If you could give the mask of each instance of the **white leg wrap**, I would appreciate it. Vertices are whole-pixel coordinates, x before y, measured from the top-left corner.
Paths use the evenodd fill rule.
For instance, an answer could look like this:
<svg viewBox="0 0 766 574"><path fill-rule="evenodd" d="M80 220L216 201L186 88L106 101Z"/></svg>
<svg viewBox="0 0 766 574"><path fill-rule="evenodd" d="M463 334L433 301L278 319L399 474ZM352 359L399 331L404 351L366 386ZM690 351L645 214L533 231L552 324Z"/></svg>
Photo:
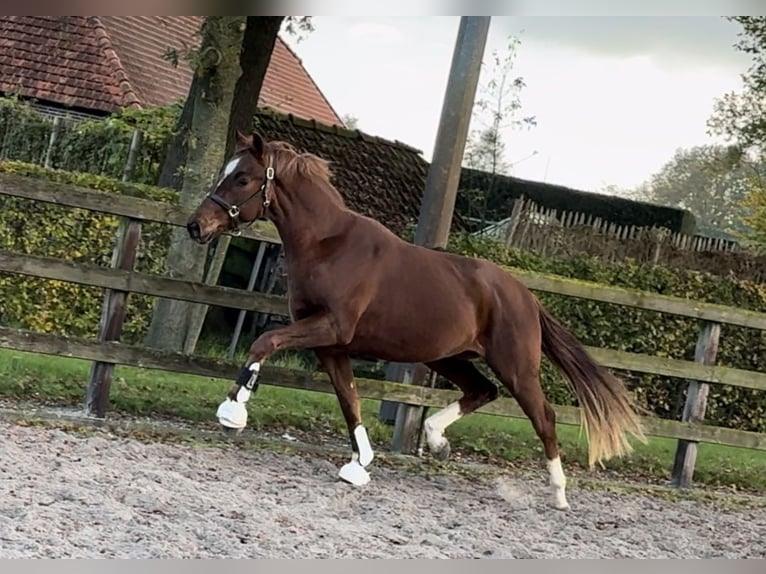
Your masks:
<svg viewBox="0 0 766 574"><path fill-rule="evenodd" d="M241 386L237 393L236 398L237 402L242 403L246 403L249 399L251 395L251 391Z"/></svg>
<svg viewBox="0 0 766 574"><path fill-rule="evenodd" d="M354 428L353 434L358 450L352 454L352 460L341 468L339 472L339 477L343 480L351 484L358 486L367 484L371 480L368 471L364 468L372 462L374 455L368 435L364 426L360 424Z"/></svg>
<svg viewBox="0 0 766 574"><path fill-rule="evenodd" d="M364 426L360 424L356 426L353 433L359 450L358 461L364 468L372 462L374 455L368 435Z"/></svg>
<svg viewBox="0 0 766 574"><path fill-rule="evenodd" d="M565 490L566 484L566 480L561 463L560 458L556 457L557 458L547 461L550 478L550 483L553 489L554 501L555 507L562 510L570 508L566 498Z"/></svg>
<svg viewBox="0 0 766 574"><path fill-rule="evenodd" d="M370 482L370 476L366 469L360 463L357 453L352 454L352 460L341 468L339 472L339 477L346 482L356 486L362 486Z"/></svg>
<svg viewBox="0 0 766 574"><path fill-rule="evenodd" d="M458 402L453 402L443 409L428 417L424 423L424 427L426 432L426 437L429 447L432 451L439 450L445 446L447 440L444 436L444 432L447 427L461 418L462 416Z"/></svg>
<svg viewBox="0 0 766 574"><path fill-rule="evenodd" d="M248 415L246 407L246 403L249 399L252 391L242 386L238 390L235 402L227 397L219 406L216 415L221 425L229 428L240 429L246 427ZM260 363L256 362L249 366L249 370L256 376L260 370Z"/></svg>

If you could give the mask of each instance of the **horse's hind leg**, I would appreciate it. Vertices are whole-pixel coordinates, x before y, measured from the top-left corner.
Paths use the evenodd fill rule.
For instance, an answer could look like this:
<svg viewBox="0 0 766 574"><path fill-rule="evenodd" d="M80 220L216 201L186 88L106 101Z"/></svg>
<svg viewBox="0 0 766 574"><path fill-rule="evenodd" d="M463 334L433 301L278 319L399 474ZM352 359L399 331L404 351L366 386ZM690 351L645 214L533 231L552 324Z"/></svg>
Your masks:
<svg viewBox="0 0 766 574"><path fill-rule="evenodd" d="M427 364L428 367L457 385L464 393L461 399L428 417L424 423L428 445L431 452L434 457L441 460L448 458L450 451L450 445L444 434L446 428L463 416L472 412L497 398L498 392L496 385L486 378L471 361L455 358L448 358Z"/></svg>
<svg viewBox="0 0 766 574"><path fill-rule="evenodd" d="M510 340L506 338L495 338L487 354L487 362L495 374L509 390L531 422L544 447L551 485L553 490L555 508L562 509L569 509L565 493L566 480L560 461L555 424L555 413L542 390L539 378L541 354L539 344L531 334L527 338L521 337Z"/></svg>
<svg viewBox="0 0 766 574"><path fill-rule="evenodd" d="M341 468L339 475L341 479L355 485L363 485L370 481L369 474L365 468L372 462L374 456L367 432L362 424L360 402L357 390L353 381L353 371L349 355L345 352L326 349L315 349L315 353L327 372L335 389L340 406L348 427L352 449L352 460Z"/></svg>

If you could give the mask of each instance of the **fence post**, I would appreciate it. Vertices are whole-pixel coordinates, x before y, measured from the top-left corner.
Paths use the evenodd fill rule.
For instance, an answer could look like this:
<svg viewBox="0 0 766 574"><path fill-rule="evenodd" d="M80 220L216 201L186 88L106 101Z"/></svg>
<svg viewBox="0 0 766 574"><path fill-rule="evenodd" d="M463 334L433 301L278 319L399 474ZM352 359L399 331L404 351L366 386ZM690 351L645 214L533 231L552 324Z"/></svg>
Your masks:
<svg viewBox="0 0 766 574"><path fill-rule="evenodd" d="M515 200L514 200L509 223L506 229L505 243L509 247L514 247L514 237L521 218L521 214L523 210L524 197L523 195Z"/></svg>
<svg viewBox="0 0 766 574"><path fill-rule="evenodd" d="M97 362L92 365L90 375L86 397L86 409L89 415L101 418L105 417L109 399L109 394L114 368L114 363ZM107 290L105 294L101 317L98 342L112 341L119 341L126 312L126 307L128 292ZM121 222L118 230L115 248L113 252L112 267L123 270L132 271L135 263L141 232L141 224L139 220L125 218Z"/></svg>
<svg viewBox="0 0 766 574"><path fill-rule="evenodd" d="M56 144L60 130L62 119L60 116L56 116L53 121L52 129L49 140L44 160L44 168L51 168L52 154Z"/></svg>
<svg viewBox="0 0 766 574"><path fill-rule="evenodd" d="M418 451L426 411L425 407L399 403L397 407L392 438L391 451L399 453L408 453L413 454ZM418 386L425 386L427 378L436 376L425 365L417 364L402 364L390 363L387 368L386 380L399 380L406 384L412 384Z"/></svg>
<svg viewBox="0 0 766 574"><path fill-rule="evenodd" d="M414 239L414 243L428 248L444 248L447 244L459 182L461 166L473 106L491 17L461 16L456 40L431 163L427 175ZM409 433L406 443L415 444L420 432L415 428L405 429L405 422L416 419L420 411L412 408L412 414L397 418L395 425L395 434ZM398 412L412 407L400 404ZM392 446L396 451L396 442Z"/></svg>
<svg viewBox="0 0 766 574"><path fill-rule="evenodd" d="M135 129L132 134L131 142L126 162L123 170L122 181L126 182L130 180L133 174L143 140L143 134L141 130Z"/></svg>
<svg viewBox="0 0 766 574"><path fill-rule="evenodd" d="M672 481L675 486L684 488L691 486L697 454L697 441L678 440L672 476ZM710 366L715 365L720 335L721 324L705 321L702 326L695 350L695 362ZM686 400L681 421L697 423L704 420L709 389L709 384L691 380L688 386Z"/></svg>
<svg viewBox="0 0 766 574"><path fill-rule="evenodd" d="M114 363L94 362L91 367L86 397L86 410L89 415L104 418L108 407L110 389L114 368ZM115 245L112 256L111 267L123 270L132 271L135 265L141 233L141 221L129 218L121 218L116 236ZM102 307L98 338L98 342L119 341L125 317L128 292L106 290ZM131 143L122 176L122 182L128 181L132 176L143 139L143 133L137 129L132 134Z"/></svg>

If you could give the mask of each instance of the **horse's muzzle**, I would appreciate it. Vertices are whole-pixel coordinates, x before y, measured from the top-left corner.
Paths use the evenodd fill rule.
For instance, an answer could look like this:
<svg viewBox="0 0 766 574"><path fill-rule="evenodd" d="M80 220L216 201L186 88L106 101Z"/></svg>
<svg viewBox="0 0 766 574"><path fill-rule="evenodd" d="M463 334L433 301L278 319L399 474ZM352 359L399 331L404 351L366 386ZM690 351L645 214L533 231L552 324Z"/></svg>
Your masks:
<svg viewBox="0 0 766 574"><path fill-rule="evenodd" d="M199 223L195 221L192 221L187 224L187 231L191 239L195 241L200 241L201 237L201 229Z"/></svg>

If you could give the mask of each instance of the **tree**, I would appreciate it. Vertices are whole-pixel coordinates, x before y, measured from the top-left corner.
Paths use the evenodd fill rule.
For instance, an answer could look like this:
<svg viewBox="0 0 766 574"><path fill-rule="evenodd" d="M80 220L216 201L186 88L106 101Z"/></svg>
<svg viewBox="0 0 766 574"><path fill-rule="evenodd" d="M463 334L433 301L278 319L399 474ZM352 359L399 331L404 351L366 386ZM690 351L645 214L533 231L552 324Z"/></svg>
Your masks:
<svg viewBox="0 0 766 574"><path fill-rule="evenodd" d="M762 249L766 249L766 188L763 177L766 160L766 86L766 17L742 16L728 18L742 26L736 49L752 56L752 61L747 71L742 75L743 89L741 93L730 92L715 102L713 114L707 123L711 134L724 136L743 149L744 166L749 167L750 177L750 189L740 206L741 212L740 221L744 228L743 233L745 240Z"/></svg>
<svg viewBox="0 0 766 574"><path fill-rule="evenodd" d="M226 157L233 153L236 130L246 133L251 132L253 115L256 110L260 93L266 73L280 29L285 19L283 16L273 17L260 17L248 16L240 53L240 64L241 74L237 80L232 101L227 138Z"/></svg>
<svg viewBox="0 0 766 574"><path fill-rule="evenodd" d="M351 114L344 114L341 119L343 123L347 129L352 130L359 129L358 126L359 121L357 117Z"/></svg>
<svg viewBox="0 0 766 574"><path fill-rule="evenodd" d="M713 114L707 123L710 134L726 136L744 149L754 151L760 154L766 153L766 108L763 104L766 99L766 17L739 16L727 18L741 24L742 30L739 35L740 41L734 45L736 49L752 56L752 63L746 72L742 75L743 89L742 93L730 92L715 102Z"/></svg>
<svg viewBox="0 0 766 574"><path fill-rule="evenodd" d="M481 83L479 89L479 97L474 105L471 121L473 128L466 143L462 166L493 174L488 189L467 190L470 196L469 217L478 217L484 226L488 202L494 187L494 174L508 174L512 166L505 157L506 149L502 134L509 129L531 128L536 125L536 118L532 116L518 117L521 107L520 93L526 85L522 77L513 77L513 68L520 40L515 37L509 37L504 50L494 50L491 57L492 67L488 70L487 81Z"/></svg>
<svg viewBox="0 0 766 574"><path fill-rule="evenodd" d="M752 188L752 177L761 171L758 165L745 162L740 149L735 146L724 146L706 145L677 150L673 158L662 167L660 171L639 187L634 193L634 197L672 207L687 209L694 214L700 231L711 236L732 237L746 230L742 221L744 211L742 202Z"/></svg>
<svg viewBox="0 0 766 574"><path fill-rule="evenodd" d="M240 74L239 59L246 21L244 17L229 17L211 16L204 19L200 48L192 53L190 59L194 68L194 75L175 136L169 148L160 183L172 183L179 191L179 207L188 211L194 208L224 161L231 108L236 83ZM146 339L147 346L178 351L182 350L187 332L190 305L186 302L169 299L158 299ZM175 278L197 281L202 280L208 249L189 241L184 228L174 228L166 262L166 274Z"/></svg>
<svg viewBox="0 0 766 574"><path fill-rule="evenodd" d="M195 75L173 140L170 145L159 183L180 189L180 205L188 210L197 205L226 158L232 154L236 129L246 132L252 129L252 119L281 25L290 34L310 32L313 28L310 17L248 17L208 17L203 25L201 46L189 58L195 65ZM160 298L156 304L146 341L146 345L171 350L193 352L208 306ZM187 280L201 281L205 273L205 265L209 258L207 248L190 242L184 230L176 229L172 236L166 266L168 275ZM208 283L216 283L230 239L227 235L217 241L205 278ZM208 54L216 55L212 66L205 60Z"/></svg>

